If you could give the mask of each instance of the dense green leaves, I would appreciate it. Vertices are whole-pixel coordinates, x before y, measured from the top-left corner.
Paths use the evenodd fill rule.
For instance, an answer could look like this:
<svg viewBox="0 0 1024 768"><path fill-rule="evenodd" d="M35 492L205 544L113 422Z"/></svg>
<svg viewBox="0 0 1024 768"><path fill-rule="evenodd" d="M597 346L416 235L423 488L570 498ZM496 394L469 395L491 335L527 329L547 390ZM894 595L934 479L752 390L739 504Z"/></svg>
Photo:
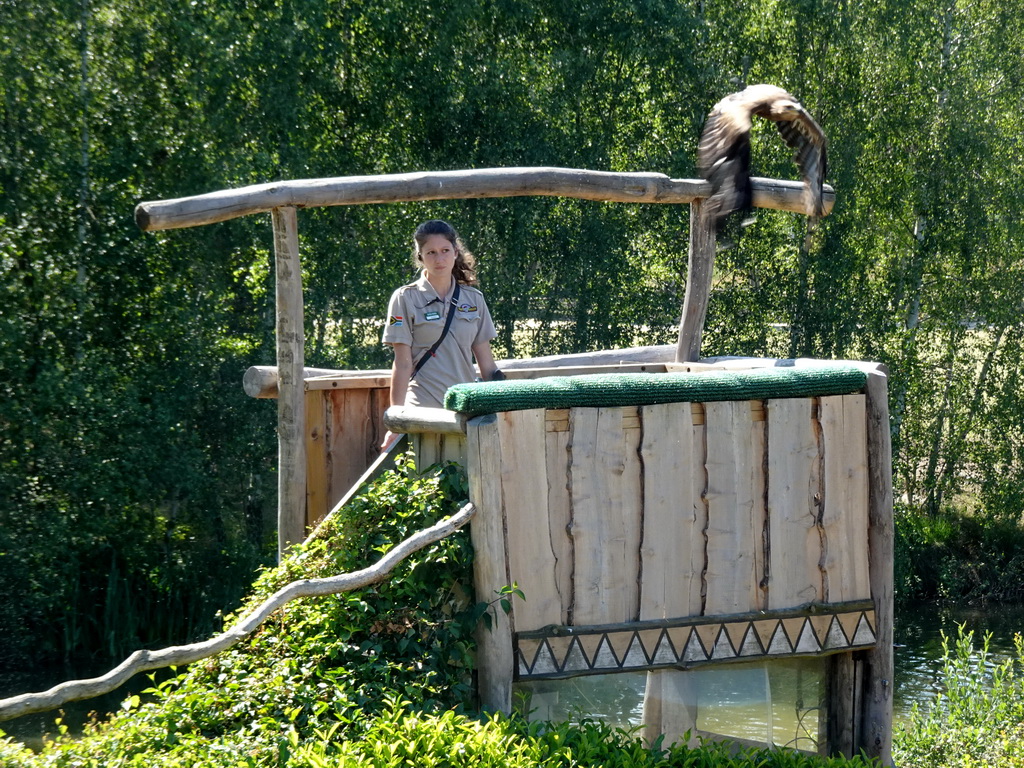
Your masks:
<svg viewBox="0 0 1024 768"><path fill-rule="evenodd" d="M889 364L898 495L932 513L952 504L1015 521L1024 503L1024 403L1020 398L1022 141L1018 120L1024 72L1020 15L1007 1L868 3L845 0L726 3L468 0L195 0L0 1L0 394L0 608L13 629L0 640L0 664L121 653L138 643L174 640L211 628L216 610L231 606L254 568L271 556L274 484L273 408L241 397L239 380L247 365L274 361L270 225L261 217L157 234L139 233L131 219L136 203L282 179L480 167L546 165L691 176L702 119L715 100L749 82L775 82L798 94L830 136L830 180L839 192L836 207L807 250L800 216L764 212L719 255L703 353L853 357ZM538 198L345 207L303 212L300 218L307 312L307 362L318 366L383 367L390 361L377 339L388 292L410 278L408 233L426 216L450 217L481 260L481 275L498 327L497 354L510 357L673 341L685 282L687 208L616 205ZM793 178L794 165L771 125L755 126L754 173Z"/></svg>

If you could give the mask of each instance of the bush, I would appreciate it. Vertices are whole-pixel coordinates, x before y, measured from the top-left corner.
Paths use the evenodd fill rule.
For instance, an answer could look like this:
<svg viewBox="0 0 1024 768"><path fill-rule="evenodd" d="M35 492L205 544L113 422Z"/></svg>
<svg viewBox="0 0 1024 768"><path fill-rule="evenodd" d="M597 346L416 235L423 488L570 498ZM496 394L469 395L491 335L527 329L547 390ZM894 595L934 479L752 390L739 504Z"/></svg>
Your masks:
<svg viewBox="0 0 1024 768"><path fill-rule="evenodd" d="M1003 520L981 514L967 514L945 509L934 518L917 510L897 509L895 517L895 543L894 584L897 601L945 599L960 602L979 600L1009 601L1024 598L1024 530L1015 522Z"/></svg>
<svg viewBox="0 0 1024 768"><path fill-rule="evenodd" d="M508 718L498 715L477 719L449 712L419 717L398 706L382 714L373 724L362 741L334 742L328 734L296 750L289 765L295 768L326 768L330 766L371 765L377 768L397 768L408 765L513 768L532 768L536 766L598 766L608 768L864 768L870 764L860 759L827 759L787 750L741 749L730 743L707 743L699 748L645 746L638 733L591 720L576 724L528 722L518 717Z"/></svg>
<svg viewBox="0 0 1024 768"><path fill-rule="evenodd" d="M940 691L933 703L923 710L915 706L907 723L900 727L895 735L894 759L903 768L935 768L997 765L1001 768L1024 767L1024 691L1019 673L1024 663L1024 641L1019 634L1015 638L1016 658L994 666L989 657L989 636L985 637L980 651L976 653L973 644L973 632L965 632L962 625L951 649L948 638L943 635L943 666Z"/></svg>

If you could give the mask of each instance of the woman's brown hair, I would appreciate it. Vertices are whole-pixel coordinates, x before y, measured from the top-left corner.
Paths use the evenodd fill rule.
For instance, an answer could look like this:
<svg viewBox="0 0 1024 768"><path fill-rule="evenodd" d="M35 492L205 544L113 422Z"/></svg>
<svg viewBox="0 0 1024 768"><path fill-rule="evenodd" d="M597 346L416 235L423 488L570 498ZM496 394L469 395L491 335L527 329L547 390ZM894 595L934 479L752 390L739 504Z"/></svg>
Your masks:
<svg viewBox="0 0 1024 768"><path fill-rule="evenodd" d="M416 267L421 267L420 249L425 240L431 235L441 235L451 242L456 252L452 275L458 284L476 286L478 282L476 274L476 260L473 254L467 249L455 229L449 224L442 220L429 220L419 225L413 234L414 244L413 260Z"/></svg>

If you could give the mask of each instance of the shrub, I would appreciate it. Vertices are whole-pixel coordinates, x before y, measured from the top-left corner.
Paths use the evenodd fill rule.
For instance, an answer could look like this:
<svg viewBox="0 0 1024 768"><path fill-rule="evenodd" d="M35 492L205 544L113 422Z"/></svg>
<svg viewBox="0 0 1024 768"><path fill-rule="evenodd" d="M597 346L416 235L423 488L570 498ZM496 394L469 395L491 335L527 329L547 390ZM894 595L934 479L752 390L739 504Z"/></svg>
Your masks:
<svg viewBox="0 0 1024 768"><path fill-rule="evenodd" d="M996 601L1019 600L1024 594L1024 530L1017 523L979 514L966 514L944 509L938 516L930 517L918 511L903 508L896 511L895 519L894 588L899 601L942 599L961 601L990 599Z"/></svg>
<svg viewBox="0 0 1024 768"><path fill-rule="evenodd" d="M985 637L980 651L974 652L973 632L965 632L961 624L953 647L943 634L943 666L939 692L934 702L923 710L915 706L908 722L899 728L895 736L894 758L902 768L935 768L997 765L1001 768L1024 767L1024 695L1020 673L1024 661L1024 641L1019 634L1015 638L1016 658L994 665L989 658L989 636Z"/></svg>
<svg viewBox="0 0 1024 768"><path fill-rule="evenodd" d="M617 728L591 719L580 723L542 723L495 715L478 719L450 712L424 716L411 714L399 704L377 718L362 741L333 741L328 733L296 749L288 768L327 768L331 766L373 766L377 768L397 768L408 765L513 768L597 766L601 768L868 768L865 760L828 759L783 749L738 749L734 744L709 742L696 749L676 744L665 749L661 744L646 747L636 731Z"/></svg>

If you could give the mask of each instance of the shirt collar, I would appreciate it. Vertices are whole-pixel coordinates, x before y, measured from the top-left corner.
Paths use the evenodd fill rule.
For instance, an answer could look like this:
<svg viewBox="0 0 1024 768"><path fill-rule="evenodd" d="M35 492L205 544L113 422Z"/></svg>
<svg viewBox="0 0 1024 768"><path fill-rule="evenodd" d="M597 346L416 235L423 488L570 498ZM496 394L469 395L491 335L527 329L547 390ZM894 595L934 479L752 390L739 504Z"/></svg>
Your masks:
<svg viewBox="0 0 1024 768"><path fill-rule="evenodd" d="M418 279L414 284L418 290L428 298L436 298L443 303L454 292L454 275L453 278L453 283L448 292L448 296L440 296L429 282L425 271L423 271Z"/></svg>

